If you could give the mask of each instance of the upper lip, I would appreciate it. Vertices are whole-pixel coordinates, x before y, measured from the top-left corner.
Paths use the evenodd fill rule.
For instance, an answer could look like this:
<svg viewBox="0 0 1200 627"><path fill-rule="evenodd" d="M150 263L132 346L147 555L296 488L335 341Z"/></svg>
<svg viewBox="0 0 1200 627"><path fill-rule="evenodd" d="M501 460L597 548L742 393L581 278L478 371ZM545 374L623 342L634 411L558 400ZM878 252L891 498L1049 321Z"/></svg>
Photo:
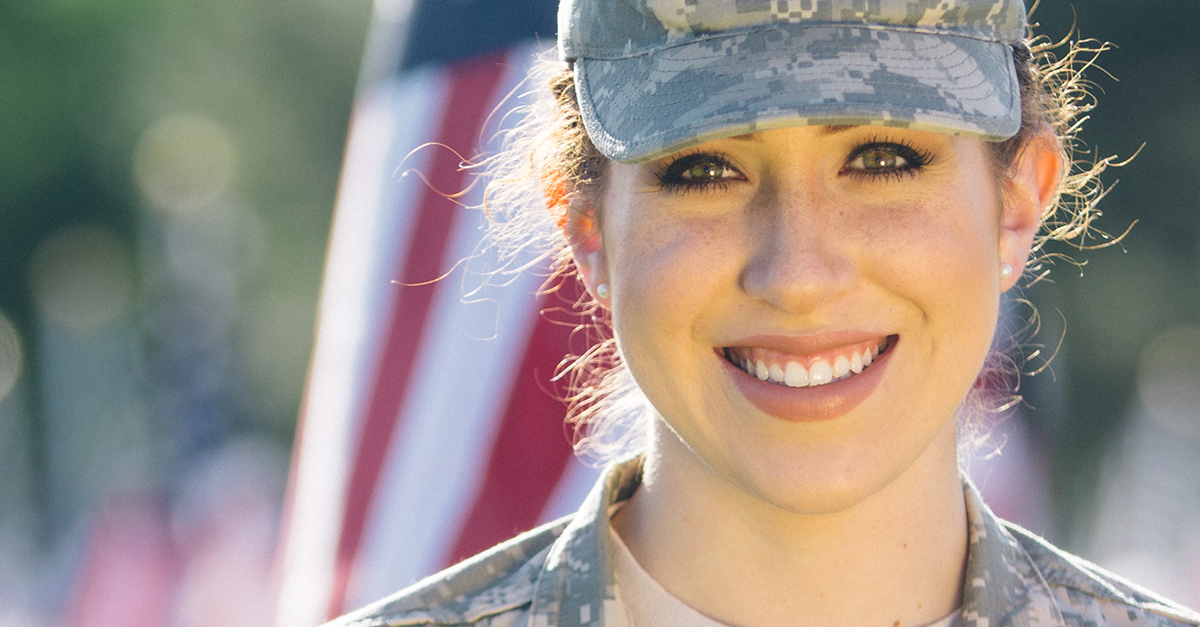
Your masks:
<svg viewBox="0 0 1200 627"><path fill-rule="evenodd" d="M762 348L799 356L814 355L873 340L881 340L889 336L888 332L857 330L839 330L795 335L785 334L759 334L741 337L723 344L718 348L735 348L739 347Z"/></svg>

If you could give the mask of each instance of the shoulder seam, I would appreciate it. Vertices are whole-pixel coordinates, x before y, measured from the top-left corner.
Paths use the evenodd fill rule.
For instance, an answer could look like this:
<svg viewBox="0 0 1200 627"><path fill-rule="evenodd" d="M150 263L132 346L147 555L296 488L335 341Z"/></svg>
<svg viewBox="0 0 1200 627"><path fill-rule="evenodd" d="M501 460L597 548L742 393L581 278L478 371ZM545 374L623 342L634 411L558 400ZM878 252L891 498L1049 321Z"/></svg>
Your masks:
<svg viewBox="0 0 1200 627"><path fill-rule="evenodd" d="M1028 552L1031 544L1036 546L1039 551L1047 553L1080 573L1092 586L1086 587L1059 577L1051 578L1044 572L1040 573L1047 584L1053 587L1075 590L1084 594L1120 604L1126 607L1156 614L1192 625L1200 625L1200 615L1190 609L1167 600L1143 588L1080 557L1064 552L1033 533L1008 521L1002 521L1003 527L1012 534Z"/></svg>
<svg viewBox="0 0 1200 627"><path fill-rule="evenodd" d="M1152 601L1141 604L1141 608L1146 611L1161 615L1171 619L1194 625L1200 625L1200 616L1186 608L1179 608Z"/></svg>
<svg viewBox="0 0 1200 627"><path fill-rule="evenodd" d="M457 565L428 577L390 596L331 623L329 627L373 627L429 624L434 625L448 625L471 624L487 617L518 610L531 602L533 598L495 598L491 607L470 607L471 600L506 587L499 584L536 564L539 571L544 557L571 518L567 517L537 527ZM515 549L528 552L508 566L497 569L490 562ZM458 595L449 584L462 577L481 578ZM507 585L515 590L521 587L511 582Z"/></svg>

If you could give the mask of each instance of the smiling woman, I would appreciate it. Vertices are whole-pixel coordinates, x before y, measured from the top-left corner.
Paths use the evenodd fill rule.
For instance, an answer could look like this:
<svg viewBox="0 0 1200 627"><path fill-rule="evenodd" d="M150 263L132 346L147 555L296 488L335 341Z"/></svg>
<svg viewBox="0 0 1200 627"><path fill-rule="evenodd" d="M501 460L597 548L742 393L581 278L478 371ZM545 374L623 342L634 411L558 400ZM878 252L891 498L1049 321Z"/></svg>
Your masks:
<svg viewBox="0 0 1200 627"><path fill-rule="evenodd" d="M578 383L573 410L583 447L614 462L577 515L522 536L345 618L339 624L872 626L1200 624L1199 616L1051 547L1032 534L995 518L957 467L960 429L980 403L978 383L1002 358L993 347L1002 298L1022 277L1041 278L1037 252L1045 239L1071 240L1085 235L1095 214L1090 189L1105 163L1083 172L1068 172L1076 117L1086 106L1075 47L1055 62L1044 44L1027 39L1024 5L1015 0L900 1L564 0L560 7L559 62L549 63L531 79L550 88L492 163L493 239L514 249L544 245L564 278L577 275L589 292L583 305L611 335L569 366Z"/></svg>
<svg viewBox="0 0 1200 627"><path fill-rule="evenodd" d="M832 133L828 127L808 126L762 131L744 138L716 140L688 149L678 176L675 155L642 164L611 164L599 205L599 239L575 245L580 271L587 285L609 284L613 327L625 362L661 419L655 439L661 472L699 462L748 494L798 514L844 510L899 479L925 455L955 458L954 416L987 356L1002 289L1000 263L1020 264L1028 250L1041 205L1038 188L1003 210L981 142L921 131L858 126ZM855 353L872 346L883 349L859 375L850 370ZM1030 153L1056 182L1057 154ZM808 386L787 386L786 370L807 372ZM720 178L693 180L686 172L717 169ZM958 485L958 472L952 463L945 470L948 484ZM863 166L865 152L876 155L870 167ZM941 450L930 444L941 432Z"/></svg>

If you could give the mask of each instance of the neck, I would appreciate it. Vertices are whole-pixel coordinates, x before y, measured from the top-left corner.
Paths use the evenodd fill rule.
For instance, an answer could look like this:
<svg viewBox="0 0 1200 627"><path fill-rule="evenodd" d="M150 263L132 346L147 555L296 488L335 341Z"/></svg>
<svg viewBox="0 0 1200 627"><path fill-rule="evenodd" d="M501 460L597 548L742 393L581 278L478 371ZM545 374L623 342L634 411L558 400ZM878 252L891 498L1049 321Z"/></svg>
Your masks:
<svg viewBox="0 0 1200 627"><path fill-rule="evenodd" d="M967 552L967 526L964 499L955 462L953 423L949 421L949 444L936 442L899 477L841 511L797 514L749 493L713 471L673 435L659 436L650 451L642 487L612 521L615 528L645 570L676 597L714 620L742 627L797 625L820 627L904 627L922 625L946 616L959 607Z"/></svg>

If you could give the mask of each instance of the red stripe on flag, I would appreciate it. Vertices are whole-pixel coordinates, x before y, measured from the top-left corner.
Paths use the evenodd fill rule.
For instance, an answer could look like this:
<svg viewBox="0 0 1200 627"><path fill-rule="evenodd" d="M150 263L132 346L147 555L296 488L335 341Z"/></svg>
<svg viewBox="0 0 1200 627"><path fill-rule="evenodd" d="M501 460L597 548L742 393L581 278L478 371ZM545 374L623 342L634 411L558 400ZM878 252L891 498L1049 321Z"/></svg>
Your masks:
<svg viewBox="0 0 1200 627"><path fill-rule="evenodd" d="M492 54L451 65L448 69L450 87L436 141L446 147L436 147L428 175L429 185L422 190L410 236L410 247L397 272L401 281L382 356L375 378L349 481L342 528L337 550L329 610L330 618L343 612L351 569L360 545L377 483L399 418L399 411L410 385L414 362L437 285L417 285L434 279L442 273L442 263L455 219L461 207L443 194L458 192L466 187L466 174L459 169L460 155L472 155L495 90L503 71L503 54ZM423 120L412 120L405 123L422 124Z"/></svg>
<svg viewBox="0 0 1200 627"><path fill-rule="evenodd" d="M534 526L561 478L573 452L563 430L565 405L551 390L551 378L560 362L569 351L569 341L576 326L549 320L545 312L540 315L532 333L493 446L481 490L465 523L450 557L452 565ZM557 296L551 295L548 300L558 300ZM578 291L578 285L567 284Z"/></svg>

